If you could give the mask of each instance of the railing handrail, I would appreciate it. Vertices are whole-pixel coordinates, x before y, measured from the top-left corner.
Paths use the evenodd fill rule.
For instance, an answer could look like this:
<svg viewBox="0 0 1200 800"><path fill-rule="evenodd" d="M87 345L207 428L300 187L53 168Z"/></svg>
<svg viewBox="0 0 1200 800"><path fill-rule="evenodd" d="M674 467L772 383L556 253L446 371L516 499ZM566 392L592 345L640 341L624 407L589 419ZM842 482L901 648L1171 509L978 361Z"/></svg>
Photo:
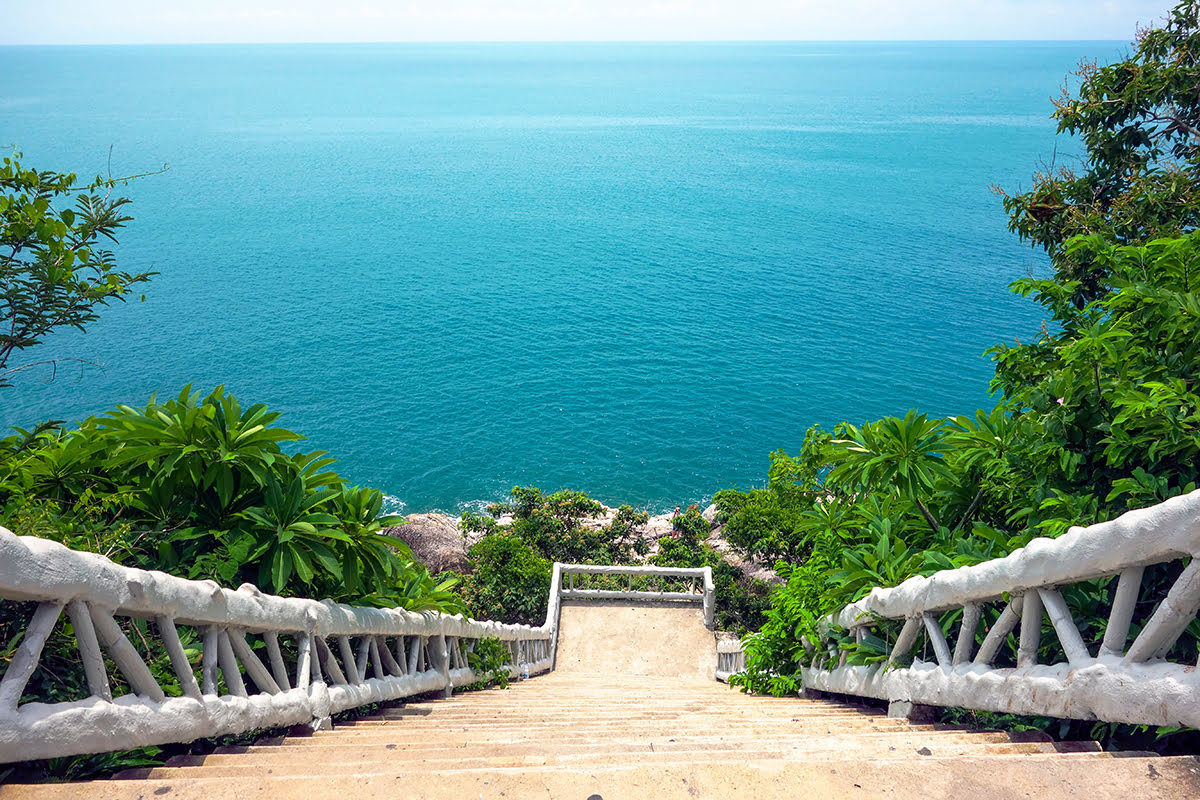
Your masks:
<svg viewBox="0 0 1200 800"><path fill-rule="evenodd" d="M554 669L562 599L587 596L563 587L564 574L622 574L702 580L703 592L656 593L703 603L706 623L711 629L715 591L710 568L616 567L555 563L544 622L539 626L505 624L430 611L413 612L269 595L247 583L236 589L117 564L102 555L71 550L63 544L0 529L0 600L37 602L37 607L0 681L0 763L131 748L296 724L326 725L331 715L361 705L452 688L478 680L467 656L481 638L498 638L508 648L510 674L527 676ZM90 697L53 703L20 702L50 636L64 615L69 617ZM169 698L149 667L148 657L134 646L116 618L148 619L184 696ZM177 626L193 627L202 646L199 665L190 662ZM108 661L113 663L131 689L131 695L113 701ZM280 637L295 638L295 649L281 647ZM262 647L256 650L246 636L262 636Z"/></svg>
<svg viewBox="0 0 1200 800"><path fill-rule="evenodd" d="M379 608L341 604L328 599L287 598L264 593L250 583L235 590L221 587L212 580L194 581L160 572L122 566L99 554L72 550L59 543L34 537L18 536L0 526L0 598L17 601L84 602L123 616L147 619L169 616L178 624L197 626L233 624L248 632L311 633L322 636L473 634L505 640L550 637L549 622L537 627L476 620L432 611L410 612L401 608Z"/></svg>
<svg viewBox="0 0 1200 800"><path fill-rule="evenodd" d="M713 630L715 620L715 585L710 566L691 568L630 565L591 565L556 562L554 568L554 578L557 588L551 591L552 598L565 597L569 599L619 599L635 601L681 601L702 603L706 628ZM567 588L562 587L561 576L576 574L676 577L697 579L702 582L700 591L694 592L670 591L650 592L627 589L575 589L568 584Z"/></svg>
<svg viewBox="0 0 1200 800"><path fill-rule="evenodd" d="M711 568L707 567L692 568L633 565L595 565L559 562L563 573L568 574L634 575L651 575L671 577L682 577L703 578L707 571L711 574Z"/></svg>
<svg viewBox="0 0 1200 800"><path fill-rule="evenodd" d="M823 620L821 641L808 644L813 663L801 671L805 688L911 703L1064 718L1090 719L1138 724L1200 726L1200 674L1194 665L1167 661L1167 655L1200 610L1200 498L1199 490L1085 528L1075 527L1057 539L1039 538L1003 558L908 580L893 588L879 588ZM1060 587L1107 577L1117 577L1102 642L1085 642ZM844 629L858 642L882 620L905 620L887 658L872 665L849 665L845 649L839 651L834 629ZM1129 642L1146 567L1185 558L1191 559ZM1055 664L1038 664L1040 644L1046 617L1066 659ZM1020 628L1015 668L994 665L1009 636ZM997 602L1005 605L976 648L984 605ZM947 642L944 614L962 609L958 635ZM923 662L915 653L922 637L931 645L935 662Z"/></svg>
<svg viewBox="0 0 1200 800"><path fill-rule="evenodd" d="M233 591L210 581L192 581L160 572L124 567L99 554L74 551L56 542L16 535L0 527L0 599L39 603L0 681L0 763L131 748L303 723L325 725L332 714L361 705L453 688L479 679L469 665L468 653L481 638L500 638L510 653L509 673L531 675L552 669L556 641L559 575L556 569L546 620L541 626L512 625L435 612L364 607L266 594L248 583ZM54 703L20 702L46 643L64 613L70 618L90 697ZM168 697L114 617L152 619L183 696ZM194 626L203 645L200 665L191 664L181 641L178 625ZM113 702L106 656L123 675L133 694ZM280 636L296 638L294 661L290 666L280 645ZM266 648L256 651L246 640L246 634L261 635Z"/></svg>
<svg viewBox="0 0 1200 800"><path fill-rule="evenodd" d="M894 587L872 589L869 595L830 616L829 621L847 629L869 614L897 620L918 613L943 611L970 603L995 601L1006 594L1021 594L1029 589L1073 583L1115 575L1122 571L1186 557L1200 557L1200 490L1147 508L1132 510L1115 519L1085 527L1073 527L1058 539L1039 538L1005 556L975 565L940 571L928 577L915 576Z"/></svg>

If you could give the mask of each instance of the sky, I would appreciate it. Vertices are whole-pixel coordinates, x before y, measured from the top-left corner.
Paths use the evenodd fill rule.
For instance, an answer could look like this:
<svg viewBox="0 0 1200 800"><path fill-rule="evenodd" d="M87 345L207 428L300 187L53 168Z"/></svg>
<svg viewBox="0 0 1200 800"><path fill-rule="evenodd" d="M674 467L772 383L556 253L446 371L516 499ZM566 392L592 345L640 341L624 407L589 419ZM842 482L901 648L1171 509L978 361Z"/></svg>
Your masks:
<svg viewBox="0 0 1200 800"><path fill-rule="evenodd" d="M1160 22L1175 0L344 0L208 0L199 3L176 0L0 0L0 44L97 44L255 42L472 41L902 40L1025 39L1073 40L1097 39L1130 41L1138 27Z"/></svg>

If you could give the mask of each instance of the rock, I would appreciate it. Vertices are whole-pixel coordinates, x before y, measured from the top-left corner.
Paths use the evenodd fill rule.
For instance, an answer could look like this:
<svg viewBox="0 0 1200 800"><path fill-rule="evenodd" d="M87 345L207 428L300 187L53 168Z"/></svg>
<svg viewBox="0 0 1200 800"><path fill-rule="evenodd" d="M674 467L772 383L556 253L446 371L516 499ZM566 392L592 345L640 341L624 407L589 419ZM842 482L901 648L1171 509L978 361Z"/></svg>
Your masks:
<svg viewBox="0 0 1200 800"><path fill-rule="evenodd" d="M464 538L455 519L439 513L406 515L407 524L386 528L381 532L407 544L416 559L425 564L433 574L447 570L462 573L470 571Z"/></svg>
<svg viewBox="0 0 1200 800"><path fill-rule="evenodd" d="M604 511L598 516L584 518L580 523L581 527L588 530L596 531L611 525L616 515L616 509L604 506Z"/></svg>
<svg viewBox="0 0 1200 800"><path fill-rule="evenodd" d="M773 585L779 585L784 582L771 567L755 561L743 558L723 536L724 525L713 521L713 527L708 538L707 543L719 553L725 561L738 569L745 577L765 581ZM714 507L709 507L715 511Z"/></svg>
<svg viewBox="0 0 1200 800"><path fill-rule="evenodd" d="M408 524L384 529L383 533L406 543L415 557L426 565L433 574L446 570L465 574L470 571L467 548L483 537L479 533L465 535L458 529L457 519L437 513L407 515ZM769 566L742 558L723 537L723 526L716 518L716 505L710 505L701 513L712 529L706 542L715 548L726 561L737 568L746 576L776 584L783 583ZM637 534L648 544L650 556L659 553L658 539L673 534L673 511L651 516L645 524L638 527ZM602 514L581 520L580 524L584 529L596 530L611 525L617 509L605 506ZM496 522L502 526L512 524L512 515L503 515Z"/></svg>
<svg viewBox="0 0 1200 800"><path fill-rule="evenodd" d="M670 535L673 531L673 513L667 513L649 517L647 522L644 527L647 536L651 537L655 540Z"/></svg>

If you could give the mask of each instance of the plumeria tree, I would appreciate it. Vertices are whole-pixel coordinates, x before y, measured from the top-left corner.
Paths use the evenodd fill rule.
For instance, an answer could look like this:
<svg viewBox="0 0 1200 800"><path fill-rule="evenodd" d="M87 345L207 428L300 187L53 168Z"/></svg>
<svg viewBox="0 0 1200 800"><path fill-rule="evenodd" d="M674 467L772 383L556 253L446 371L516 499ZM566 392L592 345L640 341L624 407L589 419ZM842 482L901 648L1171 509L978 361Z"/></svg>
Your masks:
<svg viewBox="0 0 1200 800"><path fill-rule="evenodd" d="M1059 536L1071 526L1093 523L1197 489L1200 473L1200 105L1200 3L1182 2L1162 27L1140 32L1129 57L1110 65L1084 64L1076 90L1063 94L1054 111L1061 131L1076 134L1086 151L1081 166L1036 174L1032 191L1004 197L1012 230L1050 255L1052 274L1016 280L1011 289L1043 306L1047 321L1033 341L993 347L995 407L944 420L917 413L810 432L798 458L772 453L771 480L763 490L718 492L716 499L734 544L753 556L773 555L788 584L776 593L766 626L747 645L749 670L742 681L758 691L794 692L805 655L797 637L815 632L819 618L877 586L1003 555L1039 536ZM1085 638L1101 629L1112 597L1109 587L1099 582L1072 587L1076 619ZM1146 571L1143 600L1159 601L1173 577L1157 566ZM863 664L883 657L882 643L847 641L850 657ZM1174 657L1194 659L1200 633L1194 625L1175 647Z"/></svg>
<svg viewBox="0 0 1200 800"><path fill-rule="evenodd" d="M80 187L76 175L34 170L23 165L16 154L0 161L0 388L10 386L14 374L40 364L56 365L56 359L16 362L27 350L39 344L54 330L69 328L83 329L98 318L100 308L113 301L125 299L139 283L147 282L154 272L133 273L120 269L106 243L116 243L116 232L132 219L125 212L129 199L112 195L117 181L101 178Z"/></svg>

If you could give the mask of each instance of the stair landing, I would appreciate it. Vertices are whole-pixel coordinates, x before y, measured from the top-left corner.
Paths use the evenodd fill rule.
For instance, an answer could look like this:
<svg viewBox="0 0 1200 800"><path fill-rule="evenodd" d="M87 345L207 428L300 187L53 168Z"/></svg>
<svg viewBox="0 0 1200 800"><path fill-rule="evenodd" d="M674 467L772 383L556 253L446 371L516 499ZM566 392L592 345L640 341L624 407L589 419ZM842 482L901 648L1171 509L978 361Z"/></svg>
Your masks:
<svg viewBox="0 0 1200 800"><path fill-rule="evenodd" d="M1090 800L1144 798L1200 798L1200 760L1190 757L1118 756L1097 751L1094 744L1056 745L1040 735L982 732L889 719L878 710L815 700L747 696L717 682L557 672L509 687L383 709L365 719L308 736L266 739L253 746L221 749L208 756L174 758L170 766L128 774L124 780L0 787L0 800L58 800L62 798L208 800L226 798L284 800L318 797L357 800L412 798L574 798L585 800L727 798L870 797L972 800L1086 798Z"/></svg>

